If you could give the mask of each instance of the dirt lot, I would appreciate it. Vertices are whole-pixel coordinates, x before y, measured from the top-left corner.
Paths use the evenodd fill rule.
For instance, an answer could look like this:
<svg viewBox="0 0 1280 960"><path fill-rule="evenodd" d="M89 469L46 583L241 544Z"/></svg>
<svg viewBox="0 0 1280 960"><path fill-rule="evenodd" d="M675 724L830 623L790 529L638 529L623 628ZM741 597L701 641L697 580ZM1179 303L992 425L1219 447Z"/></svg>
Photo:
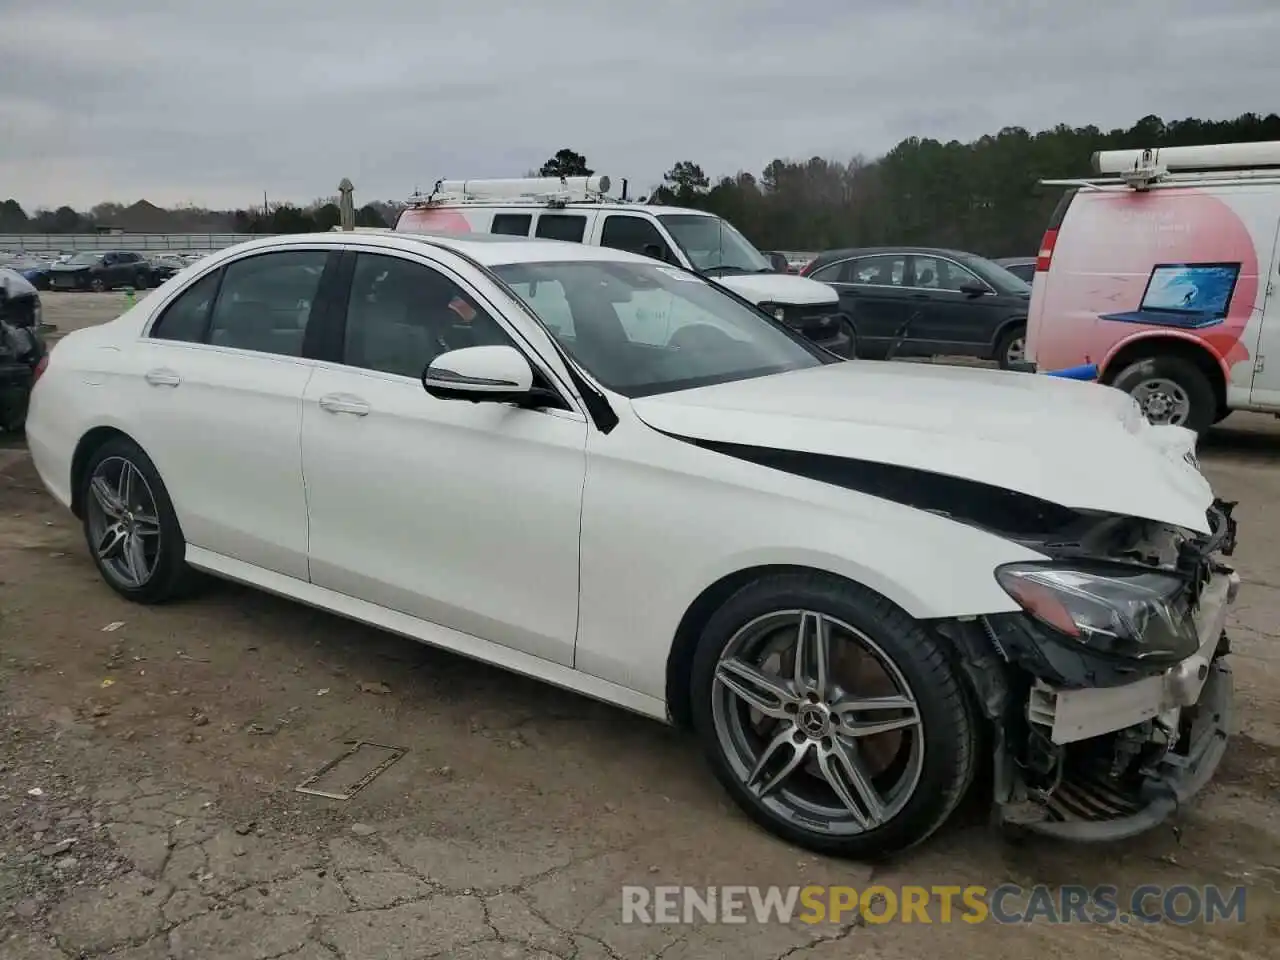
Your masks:
<svg viewBox="0 0 1280 960"><path fill-rule="evenodd" d="M107 956L119 960L490 958L756 958L1082 957L1105 952L1127 958L1274 956L1280 925L1280 652L1280 433L1268 418L1235 416L1207 443L1205 466L1224 495L1241 500L1242 542L1236 558L1246 581L1232 623L1242 727L1212 788L1170 826L1128 843L1091 848L1009 840L987 829L978 803L918 853L886 868L809 857L764 835L731 809L687 740L661 726L547 687L239 587L214 583L198 599L160 610L127 605L100 583L74 522L44 494L20 443L0 448L0 821L0 958L22 960ZM840 926L622 925L619 892L623 884L887 884L1243 884L1248 886L1247 922L1211 926L883 924L854 920ZM347 803L295 793L293 787L354 737L403 746L409 753ZM46 317L62 331L107 317L124 302L118 295L48 295Z"/></svg>

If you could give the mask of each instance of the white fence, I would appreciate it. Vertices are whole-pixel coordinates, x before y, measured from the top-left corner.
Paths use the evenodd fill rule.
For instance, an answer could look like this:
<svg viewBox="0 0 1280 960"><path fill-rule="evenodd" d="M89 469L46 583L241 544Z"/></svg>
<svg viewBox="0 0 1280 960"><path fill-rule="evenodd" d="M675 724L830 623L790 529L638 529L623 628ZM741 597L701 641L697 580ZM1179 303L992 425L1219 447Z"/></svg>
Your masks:
<svg viewBox="0 0 1280 960"><path fill-rule="evenodd" d="M125 250L141 252L207 252L214 251L268 234L216 233L149 234L139 233L95 234L0 234L0 254L7 253L17 255L40 255L100 250ZM814 258L817 253L786 251L779 251L796 267Z"/></svg>
<svg viewBox="0 0 1280 960"><path fill-rule="evenodd" d="M0 234L0 252L19 254L40 254L102 250L128 250L142 252L160 252L164 251L183 252L193 251L204 252L218 250L255 237L251 234L223 233L146 234L139 233L95 234Z"/></svg>

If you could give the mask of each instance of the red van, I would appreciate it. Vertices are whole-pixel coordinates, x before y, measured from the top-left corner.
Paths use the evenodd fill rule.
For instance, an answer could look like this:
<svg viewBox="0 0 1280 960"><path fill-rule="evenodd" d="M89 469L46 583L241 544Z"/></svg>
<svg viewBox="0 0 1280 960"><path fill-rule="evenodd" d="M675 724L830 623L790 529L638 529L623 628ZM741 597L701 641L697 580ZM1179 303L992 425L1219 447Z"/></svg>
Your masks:
<svg viewBox="0 0 1280 960"><path fill-rule="evenodd" d="M1102 152L1092 157L1096 178L1042 182L1067 188L1053 215L1038 255L1029 318L1027 357L1042 372L1090 364L1098 367L1099 380L1132 394L1152 422L1181 425L1200 433L1236 409L1280 413L1280 278L1277 274L1277 234L1280 229L1280 141Z"/></svg>

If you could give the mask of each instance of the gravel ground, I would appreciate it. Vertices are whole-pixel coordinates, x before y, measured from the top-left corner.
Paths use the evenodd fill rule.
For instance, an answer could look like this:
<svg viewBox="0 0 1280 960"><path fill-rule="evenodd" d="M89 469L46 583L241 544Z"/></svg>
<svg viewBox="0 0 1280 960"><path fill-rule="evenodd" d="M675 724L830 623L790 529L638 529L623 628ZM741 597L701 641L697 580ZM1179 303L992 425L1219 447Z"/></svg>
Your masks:
<svg viewBox="0 0 1280 960"><path fill-rule="evenodd" d="M1242 592L1232 622L1242 727L1213 786L1170 825L1134 841L1097 848L1012 840L990 831L977 802L924 848L891 867L874 867L810 857L755 830L726 802L687 739L652 722L499 671L236 586L212 583L197 599L159 610L126 605L98 580L74 522L44 494L19 442L0 447L0 819L0 952L4 960L169 960L489 958L896 958L977 956L994 960L1110 954L1126 958L1273 957L1280 926L1280 653L1280 471L1280 435L1271 419L1236 415L1213 434L1202 458L1223 495L1240 499ZM877 884L1243 884L1248 887L1247 922L1209 926L873 924L859 918L840 926L623 925L620 908L622 884L848 884L861 888ZM408 753L348 802L297 794L293 788L354 738L402 746ZM124 295L45 295L47 319L62 331L110 317Z"/></svg>

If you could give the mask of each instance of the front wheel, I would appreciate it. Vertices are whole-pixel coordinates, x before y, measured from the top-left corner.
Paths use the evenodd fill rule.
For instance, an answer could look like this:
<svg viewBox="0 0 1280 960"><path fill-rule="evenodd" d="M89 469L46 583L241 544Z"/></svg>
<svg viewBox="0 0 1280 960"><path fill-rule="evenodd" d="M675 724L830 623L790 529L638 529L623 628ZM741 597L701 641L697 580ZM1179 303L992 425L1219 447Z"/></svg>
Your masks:
<svg viewBox="0 0 1280 960"><path fill-rule="evenodd" d="M822 854L862 858L882 858L925 840L949 817L971 784L977 752L977 725L965 690L939 643L923 626L886 600L850 582L820 574L785 574L758 579L734 595L711 617L696 651L690 679L694 725L714 772L740 807L765 829L793 843Z"/></svg>
<svg viewBox="0 0 1280 960"><path fill-rule="evenodd" d="M97 293L105 292L108 290L108 286L104 279L100 277L95 277L90 281L89 286L91 291Z"/></svg>
<svg viewBox="0 0 1280 960"><path fill-rule="evenodd" d="M1191 360L1175 354L1163 354L1142 359L1126 367L1111 381L1111 385L1128 393L1137 401L1147 419L1153 424L1182 426L1201 434L1208 430L1218 417L1218 405L1213 386L1203 371Z"/></svg>
<svg viewBox="0 0 1280 960"><path fill-rule="evenodd" d="M84 472L80 500L83 505L83 529L92 558L108 585L127 599L146 604L161 603L185 594L194 577L185 560L185 542L170 497L151 459L132 441L120 436L105 443L92 454Z"/></svg>

